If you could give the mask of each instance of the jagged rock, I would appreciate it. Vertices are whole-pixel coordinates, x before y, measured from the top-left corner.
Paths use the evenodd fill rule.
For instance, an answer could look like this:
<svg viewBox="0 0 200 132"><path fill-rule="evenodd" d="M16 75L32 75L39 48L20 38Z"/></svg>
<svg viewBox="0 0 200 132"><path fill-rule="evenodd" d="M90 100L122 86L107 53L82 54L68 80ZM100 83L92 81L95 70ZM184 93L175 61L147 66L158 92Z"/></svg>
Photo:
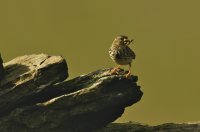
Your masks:
<svg viewBox="0 0 200 132"><path fill-rule="evenodd" d="M41 54L37 55L27 55L19 57L16 58L4 64L5 68L5 76L0 82L0 107L1 105L0 113L0 117L11 112L14 109L18 107L23 106L30 105L38 102L38 98L34 98L35 95L45 87L58 82L65 80L68 75L66 62L62 57L58 56L49 56L45 54Z"/></svg>
<svg viewBox="0 0 200 132"><path fill-rule="evenodd" d="M51 132L63 132L90 131L104 126L115 120L123 114L125 107L129 106L137 102L141 99L143 93L137 85L137 77L133 76L128 80L124 75L125 73L122 69L117 75L110 75L110 69L103 69L95 71L85 75L80 76L68 81L63 81L67 76L67 66L65 60L61 57L50 56L42 54L41 55L21 56L5 64L5 72L6 74L5 79L1 80L0 89L0 103L1 107L0 112L0 130L5 132L16 131L42 132L46 131Z"/></svg>
<svg viewBox="0 0 200 132"><path fill-rule="evenodd" d="M1 53L0 56L0 81L4 76L4 72L3 61L1 57Z"/></svg>
<svg viewBox="0 0 200 132"><path fill-rule="evenodd" d="M132 122L128 123L114 123L110 124L104 128L96 131L94 132L200 132L200 124L199 122L189 123L184 123L180 124L174 123L166 123L161 125L153 126L146 125Z"/></svg>

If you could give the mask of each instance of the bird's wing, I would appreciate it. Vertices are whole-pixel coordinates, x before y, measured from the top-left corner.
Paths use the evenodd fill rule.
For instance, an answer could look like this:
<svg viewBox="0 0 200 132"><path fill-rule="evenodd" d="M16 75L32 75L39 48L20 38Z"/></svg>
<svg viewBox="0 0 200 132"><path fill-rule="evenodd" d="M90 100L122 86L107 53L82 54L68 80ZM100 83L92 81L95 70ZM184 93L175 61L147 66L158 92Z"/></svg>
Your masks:
<svg viewBox="0 0 200 132"><path fill-rule="evenodd" d="M127 45L127 49L125 50L127 50L127 54L133 58L131 59L135 59L136 57L135 52L134 54L133 50L131 50Z"/></svg>

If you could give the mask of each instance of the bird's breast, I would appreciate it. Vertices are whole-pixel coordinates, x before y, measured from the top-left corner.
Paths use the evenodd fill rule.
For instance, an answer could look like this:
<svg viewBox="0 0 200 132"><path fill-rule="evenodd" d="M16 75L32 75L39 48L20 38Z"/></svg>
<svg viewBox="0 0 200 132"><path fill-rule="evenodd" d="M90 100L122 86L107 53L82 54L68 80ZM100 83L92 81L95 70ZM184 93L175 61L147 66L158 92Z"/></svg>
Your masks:
<svg viewBox="0 0 200 132"><path fill-rule="evenodd" d="M132 56L129 55L129 53L127 53L126 49L121 47L111 47L109 51L109 54L112 60L118 64L121 65L126 65L132 62L132 58L133 60Z"/></svg>

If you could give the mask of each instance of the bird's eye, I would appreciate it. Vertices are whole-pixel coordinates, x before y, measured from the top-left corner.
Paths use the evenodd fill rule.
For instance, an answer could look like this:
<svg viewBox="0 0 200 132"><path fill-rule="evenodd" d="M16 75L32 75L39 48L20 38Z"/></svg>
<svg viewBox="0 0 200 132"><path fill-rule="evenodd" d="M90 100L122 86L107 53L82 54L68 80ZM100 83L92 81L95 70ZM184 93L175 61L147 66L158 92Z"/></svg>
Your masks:
<svg viewBox="0 0 200 132"><path fill-rule="evenodd" d="M128 42L126 41L129 39L125 38L123 40L124 42Z"/></svg>

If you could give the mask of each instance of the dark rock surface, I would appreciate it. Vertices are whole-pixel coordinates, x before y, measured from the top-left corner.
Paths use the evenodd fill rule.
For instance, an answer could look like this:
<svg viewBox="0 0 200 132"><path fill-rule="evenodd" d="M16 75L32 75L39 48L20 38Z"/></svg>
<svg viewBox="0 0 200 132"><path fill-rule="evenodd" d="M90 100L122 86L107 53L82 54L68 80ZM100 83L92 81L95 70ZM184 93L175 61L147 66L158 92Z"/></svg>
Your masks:
<svg viewBox="0 0 200 132"><path fill-rule="evenodd" d="M3 60L1 57L1 53L0 56L0 80L4 77L4 73Z"/></svg>
<svg viewBox="0 0 200 132"><path fill-rule="evenodd" d="M40 54L38 55L27 55L19 57L16 58L4 64L5 68L5 76L0 82L0 99L1 97L0 104L1 107L0 112L0 117L5 115L9 113L14 109L23 106L32 105L36 103L41 99L36 97L41 90L42 90L46 87L53 84L64 80L68 75L67 69L67 65L65 61L62 57L58 56L49 56L45 54Z"/></svg>
<svg viewBox="0 0 200 132"><path fill-rule="evenodd" d="M125 73L122 69L118 74L114 75L109 74L110 69L103 69L95 71L85 75L80 76L68 81L64 81L68 75L67 65L65 60L59 56L50 56L43 54L37 55L29 55L18 57L5 64L5 77L0 82L0 103L1 107L0 112L0 131L5 132L15 131L42 132L46 131L51 132L66 132L86 131L88 132L107 125L115 120L123 114L125 107L129 106L137 102L141 99L143 93L137 85L137 77L133 76L128 80L124 75Z"/></svg>
<svg viewBox="0 0 200 132"><path fill-rule="evenodd" d="M94 132L200 132L200 122L188 123L176 124L178 123L167 123L155 126L151 126L137 123L131 122L127 123L114 123L110 124L104 128L96 131Z"/></svg>

